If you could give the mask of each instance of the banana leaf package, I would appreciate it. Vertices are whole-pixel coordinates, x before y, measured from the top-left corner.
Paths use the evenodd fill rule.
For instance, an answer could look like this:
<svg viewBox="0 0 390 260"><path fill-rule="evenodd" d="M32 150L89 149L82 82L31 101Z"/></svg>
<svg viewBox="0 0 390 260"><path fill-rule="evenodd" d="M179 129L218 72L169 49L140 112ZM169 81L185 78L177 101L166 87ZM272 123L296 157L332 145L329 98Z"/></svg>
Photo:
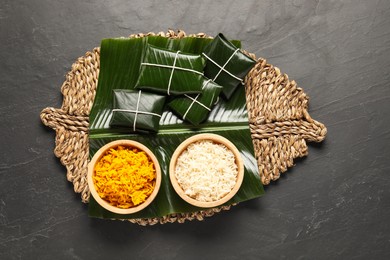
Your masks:
<svg viewBox="0 0 390 260"><path fill-rule="evenodd" d="M115 89L113 95L113 108L110 126L119 127L124 127L129 128L130 132L141 132L146 131L153 132L157 132L159 127L159 123L163 109L166 97L165 96L141 91L127 90L121 90Z"/></svg>
<svg viewBox="0 0 390 260"><path fill-rule="evenodd" d="M178 97L171 101L168 105L172 111L173 111L182 119L187 121L196 126L205 120L206 120L214 104L218 101L219 97L222 87L217 84L211 80L204 78L203 81L202 93L195 95L188 95L186 94L182 97Z"/></svg>
<svg viewBox="0 0 390 260"><path fill-rule="evenodd" d="M227 99L230 99L232 95L238 86L243 83L244 78L254 65L257 62L243 53L229 41L225 37L223 34L218 34L210 44L208 45L202 55L207 59L204 71L205 76L211 79L223 87L222 92Z"/></svg>
<svg viewBox="0 0 390 260"><path fill-rule="evenodd" d="M137 84L137 89L146 90L158 93L162 93L167 95L190 94L196 94L201 92L202 85L203 71L205 64L204 60L200 55L190 54L179 51L171 51L166 49L155 47L149 44L146 51L141 67L140 75Z"/></svg>

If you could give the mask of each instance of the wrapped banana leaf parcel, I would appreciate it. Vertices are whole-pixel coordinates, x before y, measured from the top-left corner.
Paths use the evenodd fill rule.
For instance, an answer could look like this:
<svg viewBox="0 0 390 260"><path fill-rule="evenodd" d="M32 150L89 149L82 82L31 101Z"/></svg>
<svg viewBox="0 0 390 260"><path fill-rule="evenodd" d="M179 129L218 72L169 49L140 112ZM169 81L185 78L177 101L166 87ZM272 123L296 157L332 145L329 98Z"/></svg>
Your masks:
<svg viewBox="0 0 390 260"><path fill-rule="evenodd" d="M112 115L110 123L110 126L117 127L128 128L130 132L157 132L159 128L159 122L161 118L166 97L162 95L140 91L131 90L115 89L113 91L113 104Z"/></svg>
<svg viewBox="0 0 390 260"><path fill-rule="evenodd" d="M196 94L201 93L202 87L203 72L205 64L204 59L199 55L186 53L179 51L173 51L153 46L148 44L144 58L141 64L140 74L136 85L136 89L144 90L169 95L192 94Z"/></svg>
<svg viewBox="0 0 390 260"><path fill-rule="evenodd" d="M206 120L214 104L218 102L220 93L223 87L210 80L212 79L203 78L203 85L201 94L193 95L184 94L183 96L177 97L171 101L168 105L172 111L185 121L187 121L196 126Z"/></svg>
<svg viewBox="0 0 390 260"><path fill-rule="evenodd" d="M244 79L247 74L257 62L242 52L239 48L235 47L230 41L226 39L224 35L220 33L214 39L206 48L202 54L207 59L204 71L205 76L211 79L223 87L222 92L226 99L230 99L237 87L241 84L243 84Z"/></svg>

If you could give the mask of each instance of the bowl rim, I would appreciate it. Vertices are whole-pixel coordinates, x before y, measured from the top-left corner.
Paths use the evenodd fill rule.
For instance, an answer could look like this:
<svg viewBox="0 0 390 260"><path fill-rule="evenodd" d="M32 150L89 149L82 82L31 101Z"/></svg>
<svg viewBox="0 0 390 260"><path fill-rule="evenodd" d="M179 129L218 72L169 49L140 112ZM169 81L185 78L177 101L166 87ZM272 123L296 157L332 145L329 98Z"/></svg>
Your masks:
<svg viewBox="0 0 390 260"><path fill-rule="evenodd" d="M239 151L235 145L230 141L226 138L222 136L217 134L207 133L202 133L190 137L185 140L177 147L172 156L169 167L169 174L171 183L173 187L176 192L183 200L192 205L197 207L204 208L210 208L219 206L225 203L231 199L238 191L243 181L244 175L244 163L241 155ZM181 154L188 146L190 144L202 140L210 140L215 143L219 143L224 145L232 151L236 159L236 163L238 168L237 180L235 185L229 193L222 198L218 200L210 202L205 202L196 200L186 195L181 187L178 183L174 173L176 164L178 158Z"/></svg>
<svg viewBox="0 0 390 260"><path fill-rule="evenodd" d="M132 140L121 139L121 140L112 141L103 146L96 152L88 165L87 179L90 192L93 197L98 203L102 207L111 212L118 214L132 214L140 211L150 205L157 195L159 191L161 184L162 179L161 172L161 168L159 163L156 157L152 151L147 147L139 142ZM97 192L94 185L93 178L94 170L96 162L101 159L104 153L109 149L114 148L120 146L120 145L124 146L137 148L143 151L147 154L154 164L155 168L156 178L156 182L154 190L151 194L143 203L138 205L138 206L126 209L122 209L114 206L109 203L101 198Z"/></svg>

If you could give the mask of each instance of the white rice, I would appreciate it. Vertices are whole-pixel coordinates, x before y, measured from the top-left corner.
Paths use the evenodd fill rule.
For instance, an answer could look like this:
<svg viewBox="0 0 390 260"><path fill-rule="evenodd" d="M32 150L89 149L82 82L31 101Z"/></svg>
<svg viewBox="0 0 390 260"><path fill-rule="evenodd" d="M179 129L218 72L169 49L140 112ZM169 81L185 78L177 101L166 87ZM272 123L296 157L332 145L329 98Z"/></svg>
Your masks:
<svg viewBox="0 0 390 260"><path fill-rule="evenodd" d="M178 158L175 170L175 177L186 195L198 201L207 202L217 201L225 196L232 190L235 185L237 180L238 170L233 152L224 145L207 140L203 140L190 144L182 153Z"/></svg>

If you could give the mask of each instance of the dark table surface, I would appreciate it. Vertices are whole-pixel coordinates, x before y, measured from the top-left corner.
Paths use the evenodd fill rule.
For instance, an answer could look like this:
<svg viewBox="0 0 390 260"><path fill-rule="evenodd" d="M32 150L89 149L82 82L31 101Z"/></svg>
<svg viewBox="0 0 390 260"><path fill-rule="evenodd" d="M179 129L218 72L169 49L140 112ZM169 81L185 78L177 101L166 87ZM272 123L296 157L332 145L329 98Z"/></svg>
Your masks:
<svg viewBox="0 0 390 260"><path fill-rule="evenodd" d="M131 258L156 259L300 259L390 259L390 32L390 2L385 0L364 1L352 0L313 1L309 0L274 1L105 1L1 0L0 7L0 130L0 259L127 259ZM310 97L310 115L328 127L327 139L321 144L309 144L309 156L300 160L275 183L266 188L266 196L244 203L202 222L191 222L143 227L126 222L92 219L87 216L87 208L66 178L66 170L53 154L55 132L42 125L39 116L41 110L47 106L60 107L62 100L60 89L64 76L77 58L100 44L102 38L125 36L133 33L165 31L169 28L184 30L188 33L205 32L211 36L223 31L229 38L242 39L244 48L278 67L301 86Z"/></svg>

